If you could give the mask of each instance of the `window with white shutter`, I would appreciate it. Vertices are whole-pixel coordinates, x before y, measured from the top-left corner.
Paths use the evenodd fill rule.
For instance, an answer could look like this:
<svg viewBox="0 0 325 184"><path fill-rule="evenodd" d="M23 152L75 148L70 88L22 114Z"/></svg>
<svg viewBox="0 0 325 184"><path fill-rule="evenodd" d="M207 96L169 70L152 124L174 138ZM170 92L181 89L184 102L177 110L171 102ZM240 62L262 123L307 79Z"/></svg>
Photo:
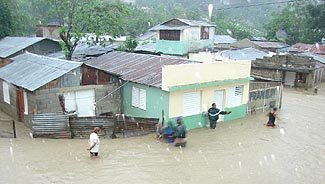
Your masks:
<svg viewBox="0 0 325 184"><path fill-rule="evenodd" d="M191 92L187 93L184 93L183 100L183 116L188 116L198 114L200 113L201 99L201 93L199 92Z"/></svg>
<svg viewBox="0 0 325 184"><path fill-rule="evenodd" d="M139 97L139 88L133 87L132 88L132 106L137 107L139 107L139 100L140 102Z"/></svg>
<svg viewBox="0 0 325 184"><path fill-rule="evenodd" d="M132 106L137 107L141 109L146 110L146 90L134 87L132 87Z"/></svg>
<svg viewBox="0 0 325 184"><path fill-rule="evenodd" d="M3 92L4 102L5 102L9 104L10 104L10 98L9 87L8 83L7 83L3 81Z"/></svg>
<svg viewBox="0 0 325 184"><path fill-rule="evenodd" d="M140 89L139 92L139 108L144 109L142 110L146 110L146 90L142 89Z"/></svg>
<svg viewBox="0 0 325 184"><path fill-rule="evenodd" d="M227 90L227 107L234 107L239 106L243 103L242 102L243 86L235 86L237 87L232 87Z"/></svg>

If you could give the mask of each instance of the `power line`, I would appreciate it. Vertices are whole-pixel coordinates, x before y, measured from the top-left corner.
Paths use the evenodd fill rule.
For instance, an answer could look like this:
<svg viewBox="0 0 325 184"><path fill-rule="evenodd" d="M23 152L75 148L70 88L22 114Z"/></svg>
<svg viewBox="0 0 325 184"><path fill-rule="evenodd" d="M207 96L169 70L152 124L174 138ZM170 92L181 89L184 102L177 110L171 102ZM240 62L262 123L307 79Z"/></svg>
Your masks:
<svg viewBox="0 0 325 184"><path fill-rule="evenodd" d="M266 3L262 3L247 5L242 5L234 6L226 8L217 8L216 10L218 11L231 9L235 9L249 7L263 6L266 5L278 4L282 4L287 3L294 2L294 0L290 0L288 1L272 2Z"/></svg>

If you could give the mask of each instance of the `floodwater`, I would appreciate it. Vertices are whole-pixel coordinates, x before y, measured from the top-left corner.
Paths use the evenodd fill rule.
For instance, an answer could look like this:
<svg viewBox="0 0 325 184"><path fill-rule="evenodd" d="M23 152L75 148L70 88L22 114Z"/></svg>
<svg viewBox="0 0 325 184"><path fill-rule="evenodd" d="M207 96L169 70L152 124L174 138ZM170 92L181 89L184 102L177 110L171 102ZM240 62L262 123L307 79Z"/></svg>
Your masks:
<svg viewBox="0 0 325 184"><path fill-rule="evenodd" d="M266 128L263 124L268 118L264 115L258 115L250 116L244 119L218 124L218 128L214 130L203 128L190 131L188 135L188 146L182 149L155 140L153 134L148 136L122 139L101 139L100 158L94 160L90 159L87 150L87 140L70 140L32 139L27 129L18 123L17 139L0 138L0 183L22 183L26 184L45 183L58 183L62 184L69 183L87 184L92 183L133 183L137 184L154 183L173 183L182 184L192 183L213 184L218 183L281 184L298 183L318 184L325 183L325 112L325 87L323 84L317 95L293 89L285 89L283 100L283 105L280 115L279 128L273 129Z"/></svg>

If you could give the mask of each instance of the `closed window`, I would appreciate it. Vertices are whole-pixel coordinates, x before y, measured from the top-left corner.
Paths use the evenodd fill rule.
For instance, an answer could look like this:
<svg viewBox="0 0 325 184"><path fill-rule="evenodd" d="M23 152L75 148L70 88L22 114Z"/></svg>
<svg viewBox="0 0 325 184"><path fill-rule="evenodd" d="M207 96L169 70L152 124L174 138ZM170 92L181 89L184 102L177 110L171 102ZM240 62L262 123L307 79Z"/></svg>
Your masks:
<svg viewBox="0 0 325 184"><path fill-rule="evenodd" d="M235 86L237 87L232 87L227 90L227 107L233 107L240 106L242 103L243 90L243 86Z"/></svg>
<svg viewBox="0 0 325 184"><path fill-rule="evenodd" d="M159 33L160 33L159 36L160 40L174 40L179 41L180 39L180 31L178 30L160 30Z"/></svg>
<svg viewBox="0 0 325 184"><path fill-rule="evenodd" d="M146 90L134 87L132 87L132 106L137 107L141 109L146 110Z"/></svg>
<svg viewBox="0 0 325 184"><path fill-rule="evenodd" d="M27 115L28 115L28 103L27 92L25 91L23 92L24 100L24 114Z"/></svg>
<svg viewBox="0 0 325 184"><path fill-rule="evenodd" d="M82 90L80 91L67 92L65 94L64 92L65 106L66 111L73 111L77 112L78 116L83 117L90 116L94 116L95 114L94 104L95 102L95 94L94 90Z"/></svg>
<svg viewBox="0 0 325 184"><path fill-rule="evenodd" d="M183 115L186 116L195 115L200 113L201 101L201 96L200 92L191 92L187 93L184 93L183 100Z"/></svg>
<svg viewBox="0 0 325 184"><path fill-rule="evenodd" d="M4 102L8 103L9 105L10 103L10 98L9 87L8 83L4 82L3 83L3 92Z"/></svg>
<svg viewBox="0 0 325 184"><path fill-rule="evenodd" d="M202 40L207 39L209 39L209 27L206 27L202 26L201 29L201 35L200 39Z"/></svg>

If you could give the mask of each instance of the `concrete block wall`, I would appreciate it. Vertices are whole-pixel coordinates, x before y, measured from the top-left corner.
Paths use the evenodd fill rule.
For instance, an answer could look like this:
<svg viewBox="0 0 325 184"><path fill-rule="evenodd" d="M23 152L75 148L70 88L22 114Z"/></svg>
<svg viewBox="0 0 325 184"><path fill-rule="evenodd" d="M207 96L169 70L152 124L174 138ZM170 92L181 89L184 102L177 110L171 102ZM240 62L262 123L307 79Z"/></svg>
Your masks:
<svg viewBox="0 0 325 184"><path fill-rule="evenodd" d="M36 91L36 113L45 113L62 112L62 108L61 108L58 96L60 91L60 88L53 88L51 89L44 89Z"/></svg>
<svg viewBox="0 0 325 184"><path fill-rule="evenodd" d="M252 67L251 72L253 74L257 74L255 75L262 76L268 78L269 78L280 81L282 80L282 74L283 72L278 70L272 69L255 68Z"/></svg>
<svg viewBox="0 0 325 184"><path fill-rule="evenodd" d="M262 59L258 59L252 62L252 66L270 68L276 69L283 68L288 67L286 68L293 69L297 68L302 69L306 69L315 68L316 61L307 57L302 56L286 55L274 55L276 56L269 57L265 57Z"/></svg>
<svg viewBox="0 0 325 184"><path fill-rule="evenodd" d="M96 104L96 115L99 115L105 113L112 113L113 115L121 112L121 93L120 89L116 89L120 86L112 84L111 84L110 85L106 85L100 88L96 88L95 91L95 96L96 102L101 99L103 99Z"/></svg>

